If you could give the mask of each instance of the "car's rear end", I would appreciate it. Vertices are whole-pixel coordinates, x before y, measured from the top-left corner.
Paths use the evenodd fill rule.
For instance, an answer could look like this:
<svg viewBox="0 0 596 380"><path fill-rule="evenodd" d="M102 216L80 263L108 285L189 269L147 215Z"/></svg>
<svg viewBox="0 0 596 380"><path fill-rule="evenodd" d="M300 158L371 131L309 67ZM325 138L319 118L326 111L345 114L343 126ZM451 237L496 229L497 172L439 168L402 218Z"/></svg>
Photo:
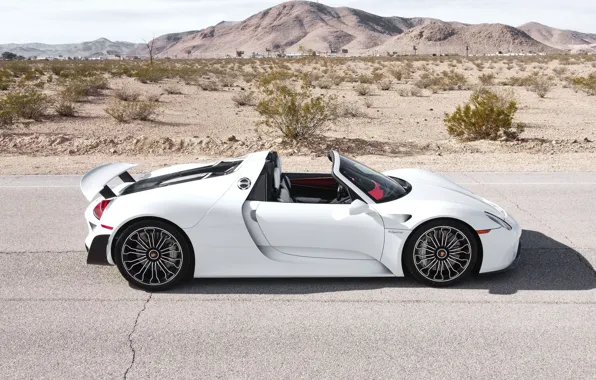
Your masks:
<svg viewBox="0 0 596 380"><path fill-rule="evenodd" d="M137 165L131 164L119 164L107 164L94 169L87 173L81 180L81 190L86 198L91 202L85 211L84 215L89 232L85 240L85 244L88 254L87 263L97 265L113 265L113 262L107 253L107 249L110 237L113 231L113 226L102 224L101 220L103 215L109 208L112 201L128 187L136 182L128 171ZM107 186L114 178L119 178L122 183L112 187Z"/></svg>

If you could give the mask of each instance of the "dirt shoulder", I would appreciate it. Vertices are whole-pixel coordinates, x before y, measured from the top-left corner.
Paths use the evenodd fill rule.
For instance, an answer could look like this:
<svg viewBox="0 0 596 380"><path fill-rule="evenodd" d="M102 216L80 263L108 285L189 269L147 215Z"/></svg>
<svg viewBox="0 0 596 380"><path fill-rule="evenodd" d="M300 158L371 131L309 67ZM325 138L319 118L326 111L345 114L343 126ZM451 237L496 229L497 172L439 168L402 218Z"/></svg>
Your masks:
<svg viewBox="0 0 596 380"><path fill-rule="evenodd" d="M358 160L378 170L386 170L398 168L413 167L443 172L468 172L472 171L491 172L579 172L596 171L596 153L568 153L553 155L540 155L524 153L509 154L489 153L471 153L441 156L435 155L423 155L403 157L371 156L355 156ZM140 163L137 172L147 172L162 167L182 163L210 161L214 158L190 155L146 156L118 156L104 155L39 157L18 155L20 156L0 156L0 175L82 174L95 167L106 163L119 162ZM303 156L283 157L284 171L321 171L326 172L330 170L329 162L325 157Z"/></svg>

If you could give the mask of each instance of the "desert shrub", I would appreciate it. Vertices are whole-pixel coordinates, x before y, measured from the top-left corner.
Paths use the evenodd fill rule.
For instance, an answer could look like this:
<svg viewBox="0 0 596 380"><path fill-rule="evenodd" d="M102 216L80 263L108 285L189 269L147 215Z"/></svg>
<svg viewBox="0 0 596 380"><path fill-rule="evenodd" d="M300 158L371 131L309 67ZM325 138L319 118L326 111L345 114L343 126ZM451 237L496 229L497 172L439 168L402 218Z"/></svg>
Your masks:
<svg viewBox="0 0 596 380"><path fill-rule="evenodd" d="M372 92L372 90L370 86L366 84L362 83L360 83L355 85L354 90L359 96L366 96L371 94Z"/></svg>
<svg viewBox="0 0 596 380"><path fill-rule="evenodd" d="M539 74L535 73L530 75L519 77L513 76L508 78L502 82L503 85L510 86L529 87L533 85L536 81L536 80Z"/></svg>
<svg viewBox="0 0 596 380"><path fill-rule="evenodd" d="M491 73L483 73L478 78L481 85L486 86L490 86L494 85L495 77L496 79L495 74Z"/></svg>
<svg viewBox="0 0 596 380"><path fill-rule="evenodd" d="M391 89L393 83L392 82L390 79L382 79L378 84L379 89L383 91L387 91Z"/></svg>
<svg viewBox="0 0 596 380"><path fill-rule="evenodd" d="M10 87L10 82L8 82L0 80L0 91L7 91Z"/></svg>
<svg viewBox="0 0 596 380"><path fill-rule="evenodd" d="M217 91L221 90L221 87L219 82L215 80L209 79L200 79L198 83L199 88L200 88L204 91Z"/></svg>
<svg viewBox="0 0 596 380"><path fill-rule="evenodd" d="M149 67L144 67L136 71L133 75L135 77L142 83L146 84L149 83L157 83L167 78L170 73L166 70L160 67L154 66L147 66Z"/></svg>
<svg viewBox="0 0 596 380"><path fill-rule="evenodd" d="M568 69L569 68L560 66L553 69L553 73L558 77L563 77L568 73Z"/></svg>
<svg viewBox="0 0 596 380"><path fill-rule="evenodd" d="M105 112L119 122L123 123L127 123L133 120L149 121L154 119L157 113L159 107L158 103L145 101L135 101L129 102L119 101L109 106L105 109Z"/></svg>
<svg viewBox="0 0 596 380"><path fill-rule="evenodd" d="M335 86L339 86L345 81L345 77L344 76L334 72L331 72L328 77L328 81L329 79Z"/></svg>
<svg viewBox="0 0 596 380"><path fill-rule="evenodd" d="M537 94L540 98L544 98L553 87L552 82L548 78L543 76L538 76L540 77L536 77L532 84L526 89Z"/></svg>
<svg viewBox="0 0 596 380"><path fill-rule="evenodd" d="M9 92L2 98L0 108L3 112L4 117L7 121L11 116L14 121L18 118L40 121L45 114L50 104L50 98L36 89L31 87L22 87Z"/></svg>
<svg viewBox="0 0 596 380"><path fill-rule="evenodd" d="M128 87L124 86L114 90L114 96L118 99L122 101L137 101L140 97L141 93Z"/></svg>
<svg viewBox="0 0 596 380"><path fill-rule="evenodd" d="M74 78L67 80L66 84L61 91L61 98L67 98L74 102L80 102L84 97L91 96L101 96L101 90L109 88L109 82L104 76L97 76L96 77L86 78Z"/></svg>
<svg viewBox="0 0 596 380"><path fill-rule="evenodd" d="M372 84L376 81L375 80L372 76L364 74L358 76L358 82L361 84Z"/></svg>
<svg viewBox="0 0 596 380"><path fill-rule="evenodd" d="M590 96L596 96L596 71L585 77L572 77L568 78L568 79L576 89L584 92Z"/></svg>
<svg viewBox="0 0 596 380"><path fill-rule="evenodd" d="M75 117L76 115L76 103L72 102L67 99L59 99L54 106L54 109L58 115L66 117Z"/></svg>
<svg viewBox="0 0 596 380"><path fill-rule="evenodd" d="M449 71L443 71L441 75L442 79L442 89L451 91L454 90L463 90L467 89L468 82L465 76L461 73L454 70Z"/></svg>
<svg viewBox="0 0 596 380"><path fill-rule="evenodd" d="M418 80L414 82L414 86L415 86L421 89L430 89L434 93L438 92L438 90L442 87L443 83L443 79L439 76L431 74L427 72L423 72L420 76Z"/></svg>
<svg viewBox="0 0 596 380"><path fill-rule="evenodd" d="M422 91L420 88L416 87L407 87L403 88L400 88L398 91L399 95L403 97L419 97L423 95Z"/></svg>
<svg viewBox="0 0 596 380"><path fill-rule="evenodd" d="M242 91L232 96L232 100L236 105L241 106L254 106L256 103L256 99L254 91Z"/></svg>
<svg viewBox="0 0 596 380"><path fill-rule="evenodd" d="M150 102L158 103L161 99L162 94L156 93L152 94L148 94L146 97L146 100Z"/></svg>
<svg viewBox="0 0 596 380"><path fill-rule="evenodd" d="M221 77L220 77L219 81L222 86L225 87L232 87L235 85L236 77L228 74Z"/></svg>
<svg viewBox="0 0 596 380"><path fill-rule="evenodd" d="M252 82L257 76L258 75L252 72L246 72L242 74L243 80L247 83L252 83Z"/></svg>
<svg viewBox="0 0 596 380"><path fill-rule="evenodd" d="M333 105L335 98L327 98L322 95L313 95L307 82L303 81L302 85L298 90L286 85L277 86L273 85L262 88L265 96L258 104L256 108L262 118L258 124L268 128L279 131L287 138L296 140L310 137L321 132L329 121L334 120Z"/></svg>
<svg viewBox="0 0 596 380"><path fill-rule="evenodd" d="M397 81L401 81L404 76L401 68L391 68L389 71L390 75L392 75Z"/></svg>
<svg viewBox="0 0 596 380"><path fill-rule="evenodd" d="M321 89L330 89L333 87L333 83L331 79L327 78L324 78L322 79L316 83L316 87L320 88Z"/></svg>
<svg viewBox="0 0 596 380"><path fill-rule="evenodd" d="M361 108L358 102L353 102L337 103L337 101L334 105L333 112L332 112L335 118L362 118L369 116Z"/></svg>
<svg viewBox="0 0 596 380"><path fill-rule="evenodd" d="M259 76L259 86L265 87L270 85L275 82L282 83L298 76L296 74L290 71L284 70L275 70L268 73Z"/></svg>
<svg viewBox="0 0 596 380"><path fill-rule="evenodd" d="M165 86L164 90L167 94L172 95L181 95L183 94L181 90L178 86L171 85L166 87Z"/></svg>
<svg viewBox="0 0 596 380"><path fill-rule="evenodd" d="M372 98L368 97L367 96L364 100L364 104L366 108L371 108L374 104L374 102Z"/></svg>
<svg viewBox="0 0 596 380"><path fill-rule="evenodd" d="M518 109L517 102L513 99L502 94L495 93L484 88L473 93L469 102L463 105L459 105L453 114L446 113L444 119L449 135L468 140L481 140L483 139L494 140L505 138L509 139L517 137L524 129L523 125L519 123L514 125L513 119Z"/></svg>

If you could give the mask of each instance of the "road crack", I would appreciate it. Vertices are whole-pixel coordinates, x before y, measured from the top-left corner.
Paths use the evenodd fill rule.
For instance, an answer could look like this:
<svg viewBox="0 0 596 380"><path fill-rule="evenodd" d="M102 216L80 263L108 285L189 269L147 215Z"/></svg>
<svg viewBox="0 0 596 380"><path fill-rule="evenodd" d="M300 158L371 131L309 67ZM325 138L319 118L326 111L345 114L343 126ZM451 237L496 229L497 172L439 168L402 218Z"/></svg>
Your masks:
<svg viewBox="0 0 596 380"><path fill-rule="evenodd" d="M134 325L129 335L128 334L129 347L132 353L132 359L130 363L123 376L123 379L126 380L130 371L135 364L136 356L136 351L134 346L133 335L135 334L139 321L141 315L146 309L148 304L151 300L153 294L150 294L146 300L142 308L138 313L136 317Z"/></svg>

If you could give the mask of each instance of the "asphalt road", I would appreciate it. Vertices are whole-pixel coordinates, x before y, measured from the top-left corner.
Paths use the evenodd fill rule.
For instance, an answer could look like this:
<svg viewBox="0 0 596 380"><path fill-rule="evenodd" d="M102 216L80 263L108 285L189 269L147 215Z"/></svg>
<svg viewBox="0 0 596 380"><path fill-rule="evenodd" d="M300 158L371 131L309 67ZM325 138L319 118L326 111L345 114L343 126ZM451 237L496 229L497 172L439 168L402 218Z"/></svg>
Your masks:
<svg viewBox="0 0 596 380"><path fill-rule="evenodd" d="M86 202L78 190L76 176L0 177L0 379L88 379L92 378L165 379L280 379L285 378L408 379L587 379L596 377L596 173L519 174L453 173L449 177L508 209L525 228L522 240L523 257L517 269L506 274L484 276L452 289L429 289L405 279L277 280L197 280L172 292L152 294L130 288L115 268L86 266L83 242L86 230L82 214Z"/></svg>

